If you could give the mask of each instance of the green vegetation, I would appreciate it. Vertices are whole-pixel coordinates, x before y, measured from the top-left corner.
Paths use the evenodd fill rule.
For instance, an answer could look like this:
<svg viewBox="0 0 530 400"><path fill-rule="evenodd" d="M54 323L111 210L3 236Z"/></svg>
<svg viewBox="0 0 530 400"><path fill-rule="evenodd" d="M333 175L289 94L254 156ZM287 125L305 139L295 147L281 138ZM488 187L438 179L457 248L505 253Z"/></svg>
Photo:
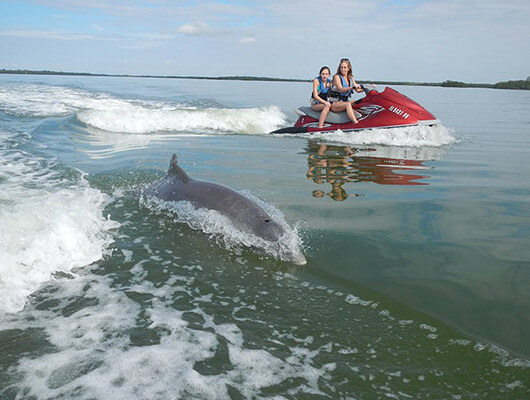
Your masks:
<svg viewBox="0 0 530 400"><path fill-rule="evenodd" d="M465 87L468 85L465 83L460 81L456 81L448 80L446 81L445 81L440 85L443 87Z"/></svg>
<svg viewBox="0 0 530 400"><path fill-rule="evenodd" d="M511 80L509 81L496 83L494 86L495 88L504 89L515 89L530 90L530 80L526 79L528 80Z"/></svg>
<svg viewBox="0 0 530 400"><path fill-rule="evenodd" d="M493 84L479 83L480 84L467 83L459 81L456 81L448 80L441 83L440 86L445 87L470 87L489 88L493 88L494 86Z"/></svg>
<svg viewBox="0 0 530 400"><path fill-rule="evenodd" d="M442 84L435 82L417 82L395 81L380 81L366 80L362 80L362 83L366 83L388 85L397 85L418 86L439 86Z"/></svg>
<svg viewBox="0 0 530 400"><path fill-rule="evenodd" d="M39 71L31 70L11 70L1 69L0 74L17 74L40 75L54 75L77 76L96 76L119 77L148 78L158 78L181 79L217 80L232 80L255 81L274 81L297 82L308 82L311 80L303 79L274 78L268 77L244 76L223 76L219 77L205 76L178 76L156 75L141 75L119 74L106 74L98 73L76 72L67 72L43 70Z"/></svg>
<svg viewBox="0 0 530 400"><path fill-rule="evenodd" d="M109 76L111 75L100 74L96 74L77 72L61 72L45 70L41 71L25 70L10 70L2 69L0 72L2 74L19 74L42 75L64 75L87 76Z"/></svg>
<svg viewBox="0 0 530 400"><path fill-rule="evenodd" d="M213 80L229 80L252 81L287 82L310 82L310 79L300 79L280 78L247 76L222 76L218 77L200 76L174 76L152 75L107 74L90 73L82 72L41 71L27 70L11 70L1 69L0 74L19 74L42 75L58 75L81 76L98 76L121 77L146 78L192 79ZM525 80L514 80L492 84L484 83L469 83L458 81L447 80L443 82L407 82L385 81L371 81L363 80L362 83L368 83L390 85L430 86L462 88L484 88L507 89L515 89L530 90L530 76Z"/></svg>

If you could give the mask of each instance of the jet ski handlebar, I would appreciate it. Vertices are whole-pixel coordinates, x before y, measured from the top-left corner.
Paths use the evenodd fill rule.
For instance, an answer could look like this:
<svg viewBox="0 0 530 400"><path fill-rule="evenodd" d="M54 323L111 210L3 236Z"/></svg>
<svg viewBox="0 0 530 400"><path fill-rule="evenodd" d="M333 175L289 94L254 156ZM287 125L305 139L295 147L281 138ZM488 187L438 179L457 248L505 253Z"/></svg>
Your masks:
<svg viewBox="0 0 530 400"><path fill-rule="evenodd" d="M376 89L376 85L370 84L361 84L360 86L363 91L367 94L372 90L374 90Z"/></svg>

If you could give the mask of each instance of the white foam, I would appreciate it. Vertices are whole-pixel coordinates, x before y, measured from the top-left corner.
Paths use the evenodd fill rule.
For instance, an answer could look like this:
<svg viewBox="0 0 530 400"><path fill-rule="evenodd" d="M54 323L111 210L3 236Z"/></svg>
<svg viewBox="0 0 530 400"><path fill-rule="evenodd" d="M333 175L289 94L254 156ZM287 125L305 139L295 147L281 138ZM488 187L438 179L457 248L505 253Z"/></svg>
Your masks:
<svg viewBox="0 0 530 400"><path fill-rule="evenodd" d="M96 189L90 188L85 180L80 176L76 182L64 181L42 160L31 159L20 152L2 154L4 162L0 164L0 181L2 182L0 196L3 206L0 212L0 257L3 261L0 265L0 311L9 312L17 312L23 308L28 296L43 283L51 279L54 273L61 271L65 272L88 265L102 258L105 250L112 241L112 237L109 231L119 225L103 216L103 210L110 200L108 196Z"/></svg>
<svg viewBox="0 0 530 400"><path fill-rule="evenodd" d="M198 131L234 133L264 133L275 129L284 123L284 116L279 108L275 106L243 109L220 109L212 108L206 109L182 108L170 109L157 109L144 106L129 106L106 111L83 111L78 113L78 119L85 124L104 130L114 132L141 133L147 133L167 131Z"/></svg>
<svg viewBox="0 0 530 400"><path fill-rule="evenodd" d="M285 123L285 116L277 106L238 109L226 108L199 108L179 103L117 98L103 93L95 93L73 88L31 84L0 86L0 109L18 116L39 116L37 117L76 115L79 121L87 125L104 131L140 134L159 132L193 132L238 133L255 134L269 132L278 128Z"/></svg>
<svg viewBox="0 0 530 400"><path fill-rule="evenodd" d="M272 220L280 225L285 233L277 242L270 242L254 235L243 232L236 228L228 218L216 211L203 208L197 209L188 201L168 202L155 198L150 198L144 203L149 207L171 211L176 214L178 222L186 223L193 229L200 230L219 240L220 244L229 249L236 250L243 246L254 249L258 249L278 259L287 261L292 260L292 255L302 257L302 241L296 228L290 227L281 211L269 204L257 198L248 192L242 191L243 195L255 202L271 216Z"/></svg>
<svg viewBox="0 0 530 400"><path fill-rule="evenodd" d="M365 328L378 334L371 339L349 342L357 347L323 339L334 335L324 329L316 347L312 337L307 337L294 325L274 330L258 348L252 334L246 335L250 327L219 316L228 310L216 314L218 303L225 295L224 291L205 294L191 281L204 279L207 275L189 276L187 268L183 276L173 275L164 282L152 282L145 278L121 287L111 277L86 271L72 279L62 278L48 286L38 299L54 306L35 307L34 303L18 314L0 315L0 322L4 329L26 329L43 330L50 345L36 356L21 356L5 375L11 379L10 388L17 396L41 399L60 398L110 398L114 399L163 398L222 399L237 397L231 390L237 390L242 398L305 398L312 394L318 397L334 397L330 387L339 387L343 371L353 370L352 379L373 381L378 375L386 381L385 387L374 387L374 392L385 394L400 389L399 381L409 383L411 379L428 380L434 375L440 377L447 365L442 364L439 370L396 370L395 363L403 358L403 340L412 340L404 345L417 344L418 323L401 327L404 338L397 337L391 321L378 327L379 315L368 307L357 307L360 327L363 320L376 316L376 323L370 322ZM421 354L436 360L446 354L444 347L437 356L442 343L435 338L434 342L409 361L413 364L423 360ZM201 327L194 328L186 321L184 313L192 313L199 317ZM149 263L140 261L134 268L136 276L146 276ZM175 309L174 300L191 296L185 311ZM134 299L133 293L150 294L150 300L140 303ZM267 390L288 383L281 393L267 396ZM310 296L313 301L330 299L325 287L318 299ZM256 300L253 293L251 297L235 300L234 306L243 305L248 299ZM514 376L505 382L514 388L521 387ZM262 299L256 302L257 310L263 310ZM147 343L133 343L133 336ZM382 360L377 364L370 364L376 357ZM203 363L213 368L204 372ZM349 386L341 393L350 395ZM209 303L203 309L201 303ZM267 325L254 319L255 323Z"/></svg>
<svg viewBox="0 0 530 400"><path fill-rule="evenodd" d="M91 93L80 89L66 87L31 84L14 84L0 87L0 109L17 116L44 117L63 116L73 114L79 110L88 109L105 111L108 108L114 109L115 108L125 107L133 104L133 102L114 98L104 94Z"/></svg>
<svg viewBox="0 0 530 400"><path fill-rule="evenodd" d="M0 268L0 311L15 312L22 309L28 296L44 282L49 281L54 273L60 271L70 271L75 268L88 265L102 258L104 249L111 243L112 237L105 232L116 226L116 223L102 217L102 210L108 200L107 196L96 190L89 188L59 190L54 193L39 193L33 198L23 200L9 212L1 212L0 217L2 222L0 226L0 252L3 256Z"/></svg>
<svg viewBox="0 0 530 400"><path fill-rule="evenodd" d="M206 313L198 306L191 311L205 318L204 329L193 330L183 318L183 312L170 307L173 299L189 289L170 282L156 289L148 280L132 286L128 292L150 293L154 296L152 304L144 309L119 289L113 289L111 280L106 276L85 274L72 279L62 279L48 295L58 302L57 308L61 309L68 306L72 299L96 299L73 313L65 315L56 312L31 308L24 310L24 315L2 318L3 327L30 328L44 328L53 351L34 358L21 358L14 369L18 381L16 388L27 397L44 398L70 397L75 392L83 394L82 398L105 398L120 399L143 398L176 398L229 399L228 385L234 387L247 399L260 395L262 388L282 383L287 379L302 378L306 383L294 391L323 394L319 389L319 379L325 378L331 366L316 367L313 360L319 352L293 346L285 360L263 349L246 349L243 331L233 323L216 324L214 316ZM214 374L200 374L195 363L211 359L220 345L220 337L226 340L230 368ZM131 346L129 333L140 325L147 325L152 336L158 336L159 340L147 346Z"/></svg>
<svg viewBox="0 0 530 400"><path fill-rule="evenodd" d="M418 147L438 147L448 145L457 142L457 139L451 134L450 130L442 125L428 126L416 126L389 128L379 128L350 132L344 132L340 130L328 133L300 134L300 136L322 139L331 142L336 142L348 145L362 145L377 144L391 146Z"/></svg>

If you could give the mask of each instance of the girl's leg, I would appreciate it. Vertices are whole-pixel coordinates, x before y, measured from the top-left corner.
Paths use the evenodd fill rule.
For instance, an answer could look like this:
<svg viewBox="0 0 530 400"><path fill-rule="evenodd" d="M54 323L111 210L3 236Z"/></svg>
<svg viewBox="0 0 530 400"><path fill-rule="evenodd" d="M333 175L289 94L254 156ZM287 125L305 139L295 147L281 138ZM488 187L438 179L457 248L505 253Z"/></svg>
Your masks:
<svg viewBox="0 0 530 400"><path fill-rule="evenodd" d="M330 107L325 105L321 103L317 104L311 105L311 109L315 111L321 111L319 119L318 128L322 128L328 113L329 113L330 109Z"/></svg>
<svg viewBox="0 0 530 400"><path fill-rule="evenodd" d="M322 111L323 107L324 109L324 104L320 103L315 104L311 105L311 109L315 111Z"/></svg>
<svg viewBox="0 0 530 400"><path fill-rule="evenodd" d="M322 128L326 118L330 110L330 106L326 105L325 105L321 112L319 120L318 128Z"/></svg>
<svg viewBox="0 0 530 400"><path fill-rule="evenodd" d="M348 116L353 123L358 123L358 122L355 116L351 103L342 101L338 101L340 102L336 102L332 103L331 111L336 112L341 112L346 111Z"/></svg>
<svg viewBox="0 0 530 400"><path fill-rule="evenodd" d="M347 102L346 105L346 111L348 116L354 123L358 123L358 121L353 110L352 105L351 103Z"/></svg>
<svg viewBox="0 0 530 400"><path fill-rule="evenodd" d="M346 103L341 101L336 101L331 104L331 111L334 112L342 112L346 110Z"/></svg>

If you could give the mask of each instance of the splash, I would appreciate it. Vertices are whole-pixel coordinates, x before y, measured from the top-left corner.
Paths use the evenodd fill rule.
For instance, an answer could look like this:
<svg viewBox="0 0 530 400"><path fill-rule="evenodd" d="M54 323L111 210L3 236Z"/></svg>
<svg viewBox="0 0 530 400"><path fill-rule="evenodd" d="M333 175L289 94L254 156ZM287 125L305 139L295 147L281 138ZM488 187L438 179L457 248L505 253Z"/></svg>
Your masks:
<svg viewBox="0 0 530 400"><path fill-rule="evenodd" d="M376 144L389 146L412 147L439 147L449 145L458 141L452 134L450 130L442 125L426 126L419 125L417 126L411 126L391 128L377 128L351 132L344 132L339 130L329 133L301 134L300 136L321 139L331 142L335 142L348 145L363 145Z"/></svg>
<svg viewBox="0 0 530 400"><path fill-rule="evenodd" d="M248 192L242 191L243 195L255 202L271 216L272 220L280 225L285 233L277 242L270 242L252 234L243 232L236 228L228 218L216 211L203 208L196 209L191 203L186 201L170 202L151 197L147 198L141 198L141 202L150 208L158 210L168 210L176 214L178 222L185 223L193 229L202 231L215 239L224 247L230 250L238 250L242 247L253 249L284 261L300 260L305 259L302 253L302 241L296 228L291 228L280 211L271 205L257 198Z"/></svg>
<svg viewBox="0 0 530 400"><path fill-rule="evenodd" d="M230 133L242 133L253 134L267 132L273 127L279 126L284 122L283 115L277 106L243 109L221 109L169 108L157 109L143 106L126 106L107 111L83 111L78 114L78 119L85 124L107 131L133 133L146 133L170 131L192 131Z"/></svg>
<svg viewBox="0 0 530 400"><path fill-rule="evenodd" d="M220 323L202 309L205 298L196 298L198 305L192 312L204 319L205 329L194 329L185 319L186 312L171 307L172 299L186 293L188 289L178 282L191 279L176 275L158 289L150 282L142 279L128 289L135 293L149 293L155 296L155 301L144 310L123 292L112 289L112 282L108 277L86 274L73 279L64 279L47 295L57 302L57 308L63 310L75 299L97 299L97 302L88 302L77 312L60 314L28 307L23 314L38 318L22 318L22 315L4 319L2 323L7 327L44 329L47 339L54 347L54 351L21 359L14 369L18 394L41 399L62 397L77 398L110 398L114 399L161 398L229 399L232 387L245 398L256 398L264 388L281 384L287 380L301 380L304 384L292 391L324 395L319 386L319 379L328 378L329 366L313 366L317 353L288 347L289 355L287 360L264 349L248 348L243 331L234 323ZM197 371L199 365L212 359L218 350L225 350L230 361L230 370L213 373L201 373ZM130 333L137 329L140 320L147 324L147 329L155 335L157 340L148 346L131 346ZM145 269L140 265L132 270L139 275L145 274Z"/></svg>
<svg viewBox="0 0 530 400"><path fill-rule="evenodd" d="M3 152L2 157L4 162L0 166L0 176L1 188L0 201L4 204L0 213L0 252L2 260L0 267L0 311L15 312L22 310L30 294L39 288L41 284L51 279L56 272L69 272L76 268L86 266L101 259L112 240L111 229L116 228L119 224L104 217L103 210L110 201L110 197L96 189L91 188L81 174L73 181L62 177L49 165L43 160L33 159L20 152Z"/></svg>
<svg viewBox="0 0 530 400"><path fill-rule="evenodd" d="M255 134L269 132L278 128L285 123L285 116L277 106L246 108L241 109L205 107L173 102L117 98L106 93L96 93L74 88L31 84L0 87L0 110L18 116L43 117L75 115L80 122L90 127L105 131L135 134L145 134L161 132L232 133Z"/></svg>

